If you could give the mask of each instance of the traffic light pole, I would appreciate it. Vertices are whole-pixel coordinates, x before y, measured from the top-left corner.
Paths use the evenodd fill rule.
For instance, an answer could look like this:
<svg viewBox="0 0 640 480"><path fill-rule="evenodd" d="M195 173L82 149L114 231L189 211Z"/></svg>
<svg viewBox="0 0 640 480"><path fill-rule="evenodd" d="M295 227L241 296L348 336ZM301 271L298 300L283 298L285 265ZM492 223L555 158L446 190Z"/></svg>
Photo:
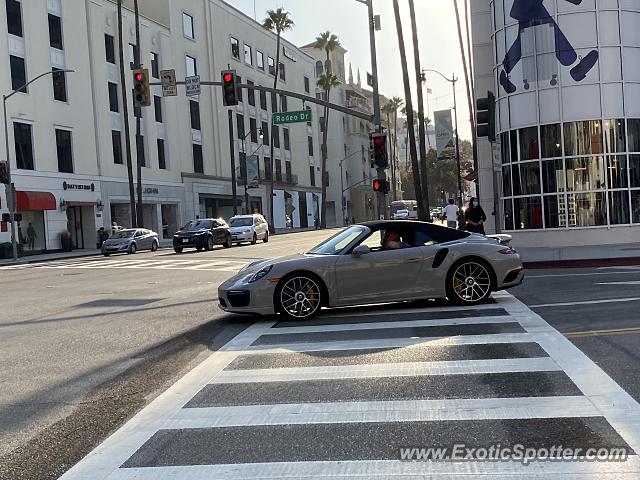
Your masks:
<svg viewBox="0 0 640 480"><path fill-rule="evenodd" d="M234 216L238 215L237 214L237 196L236 173L235 152L235 148L233 134L233 112L231 108L228 111L229 135L230 147L231 172L232 188L233 208Z"/></svg>
<svg viewBox="0 0 640 480"><path fill-rule="evenodd" d="M456 159L457 175L457 179L460 207L464 206L464 202L463 195L461 179L461 169L460 150L459 143L458 120L458 114L456 96L456 85L457 79L454 74L451 81L453 88L454 113L455 123L456 145Z"/></svg>

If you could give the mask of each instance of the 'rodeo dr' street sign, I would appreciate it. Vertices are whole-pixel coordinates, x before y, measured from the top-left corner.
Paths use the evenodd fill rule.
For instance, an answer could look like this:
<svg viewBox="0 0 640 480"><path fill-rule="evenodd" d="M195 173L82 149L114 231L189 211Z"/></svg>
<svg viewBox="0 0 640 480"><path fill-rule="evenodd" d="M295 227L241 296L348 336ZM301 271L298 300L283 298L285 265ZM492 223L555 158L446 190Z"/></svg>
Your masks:
<svg viewBox="0 0 640 480"><path fill-rule="evenodd" d="M272 124L277 125L295 123L303 123L312 121L312 117L311 110L304 110L300 111L282 112L272 114Z"/></svg>

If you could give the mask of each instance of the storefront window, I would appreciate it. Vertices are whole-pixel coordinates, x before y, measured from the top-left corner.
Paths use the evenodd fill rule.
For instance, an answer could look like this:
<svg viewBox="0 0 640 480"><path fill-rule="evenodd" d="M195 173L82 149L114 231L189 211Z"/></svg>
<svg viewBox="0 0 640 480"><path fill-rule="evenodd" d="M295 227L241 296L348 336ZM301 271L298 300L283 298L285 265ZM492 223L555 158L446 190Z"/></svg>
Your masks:
<svg viewBox="0 0 640 480"><path fill-rule="evenodd" d="M605 196L604 192L595 192L591 193L568 194L569 226L581 227L606 225L606 209Z"/></svg>
<svg viewBox="0 0 640 480"><path fill-rule="evenodd" d="M500 134L501 154L502 162L503 164L508 163L510 163L509 152L509 132L505 132Z"/></svg>
<svg viewBox="0 0 640 480"><path fill-rule="evenodd" d="M506 199L508 200L504 200L504 230L514 230L513 219L513 208L511 199Z"/></svg>
<svg viewBox="0 0 640 480"><path fill-rule="evenodd" d="M607 153L611 153L626 152L626 141L624 119L615 119L613 120L606 120L604 123L604 132L605 148Z"/></svg>
<svg viewBox="0 0 640 480"><path fill-rule="evenodd" d="M520 139L520 160L530 160L539 158L538 133L537 127L530 127L530 128L519 129Z"/></svg>
<svg viewBox="0 0 640 480"><path fill-rule="evenodd" d="M553 124L551 125L541 125L541 132L542 158L562 157L561 131L560 124Z"/></svg>
<svg viewBox="0 0 640 480"><path fill-rule="evenodd" d="M517 136L518 132L517 130L514 130L510 131L510 139L509 146L510 150L511 162L517 162L518 160L518 140Z"/></svg>
<svg viewBox="0 0 640 480"><path fill-rule="evenodd" d="M628 224L630 220L629 203L628 190L624 190L622 191L617 191L609 192L609 199L610 211L609 215L611 224Z"/></svg>
<svg viewBox="0 0 640 480"><path fill-rule="evenodd" d="M526 162L528 163L514 164L512 168L513 180L513 191L516 196L521 195L540 194L540 179L539 162Z"/></svg>
<svg viewBox="0 0 640 480"><path fill-rule="evenodd" d="M640 190L631 190L631 199L632 221L635 223L640 223Z"/></svg>
<svg viewBox="0 0 640 480"><path fill-rule="evenodd" d="M540 229L543 227L542 220L542 209L540 197L530 197L526 198L514 198L514 209L515 229Z"/></svg>
<svg viewBox="0 0 640 480"><path fill-rule="evenodd" d="M22 244L25 252L43 251L46 247L45 238L46 240L45 232L44 211L25 211L23 212L18 212L22 217L22 221L17 224L18 236L19 243Z"/></svg>
<svg viewBox="0 0 640 480"><path fill-rule="evenodd" d="M502 169L503 192L503 196L512 196L511 171L511 166L504 166Z"/></svg>
<svg viewBox="0 0 640 480"><path fill-rule="evenodd" d="M609 156L607 159L608 176L609 188L615 189L618 188L628 188L627 175L627 160L626 156Z"/></svg>
<svg viewBox="0 0 640 480"><path fill-rule="evenodd" d="M566 226L566 207L564 194L559 196L553 195L553 196L544 196L544 205L545 213L544 211L545 228L557 228Z"/></svg>
<svg viewBox="0 0 640 480"><path fill-rule="evenodd" d="M566 160L567 187L568 191L596 190L605 188L604 161L603 157L587 157L585 158L570 158Z"/></svg>
<svg viewBox="0 0 640 480"><path fill-rule="evenodd" d="M583 121L579 122L565 123L564 128L565 155L583 155L603 153L601 125L601 121Z"/></svg>
<svg viewBox="0 0 640 480"><path fill-rule="evenodd" d="M560 158L556 160L542 161L542 176L544 193L549 193L564 192L564 177L563 162Z"/></svg>
<svg viewBox="0 0 640 480"><path fill-rule="evenodd" d="M628 144L629 152L640 152L640 119L627 119L628 140Z"/></svg>
<svg viewBox="0 0 640 480"><path fill-rule="evenodd" d="M636 188L640 187L640 155L629 155L630 169L630 184L631 188Z"/></svg>

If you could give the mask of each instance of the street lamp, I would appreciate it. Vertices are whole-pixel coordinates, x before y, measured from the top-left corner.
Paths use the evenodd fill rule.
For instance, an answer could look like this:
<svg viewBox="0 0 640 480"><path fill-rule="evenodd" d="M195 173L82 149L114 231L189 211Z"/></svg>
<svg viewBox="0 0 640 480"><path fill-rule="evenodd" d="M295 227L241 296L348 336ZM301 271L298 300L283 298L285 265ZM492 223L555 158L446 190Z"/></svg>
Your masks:
<svg viewBox="0 0 640 480"><path fill-rule="evenodd" d="M455 73L453 74L451 79L447 77L439 71L431 69L422 69L421 74L421 80L424 84L426 81L426 73L428 72L435 73L441 76L443 79L452 84L453 94L455 121L456 152L457 176L458 191L460 204L463 204L462 193L461 175L460 152L459 144L458 125L457 105L456 96L456 83L459 79L455 77Z"/></svg>
<svg viewBox="0 0 640 480"><path fill-rule="evenodd" d="M245 208L245 215L250 213L249 209L248 186L248 178L247 157L245 149L245 139L253 132L249 131L247 134L241 137L242 147L242 152L244 159L244 186ZM262 128L260 128L259 133L259 138L260 146L250 155L253 155L261 149L263 145L264 133ZM233 198L234 206L236 203L236 198Z"/></svg>
<svg viewBox="0 0 640 480"><path fill-rule="evenodd" d="M9 210L11 225L11 239L13 254L13 260L16 261L18 257L16 234L17 229L15 220L16 200L15 189L11 177L11 172L10 151L8 131L7 102L10 98L37 80L47 75L70 73L74 73L74 70L66 70L49 71L42 73L18 88L14 90L8 95L3 95L3 106L4 124L5 144L6 166L6 172L7 184L5 189Z"/></svg>

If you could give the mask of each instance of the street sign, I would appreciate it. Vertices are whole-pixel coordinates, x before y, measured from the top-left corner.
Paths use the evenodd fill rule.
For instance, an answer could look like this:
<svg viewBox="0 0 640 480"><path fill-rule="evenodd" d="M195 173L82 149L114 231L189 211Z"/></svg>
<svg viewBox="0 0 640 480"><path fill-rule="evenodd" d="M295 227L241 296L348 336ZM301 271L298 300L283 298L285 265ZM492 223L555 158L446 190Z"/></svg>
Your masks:
<svg viewBox="0 0 640 480"><path fill-rule="evenodd" d="M304 110L300 111L296 111L275 113L272 116L272 121L273 125L277 125L295 123L304 123L312 121L312 117L311 110Z"/></svg>
<svg viewBox="0 0 640 480"><path fill-rule="evenodd" d="M201 92L200 76L194 76L185 78L186 94L189 97L196 96L200 96Z"/></svg>
<svg viewBox="0 0 640 480"><path fill-rule="evenodd" d="M162 85L162 93L163 97L172 96L177 96L177 88L175 70L171 69L172 70L161 70L160 74Z"/></svg>

